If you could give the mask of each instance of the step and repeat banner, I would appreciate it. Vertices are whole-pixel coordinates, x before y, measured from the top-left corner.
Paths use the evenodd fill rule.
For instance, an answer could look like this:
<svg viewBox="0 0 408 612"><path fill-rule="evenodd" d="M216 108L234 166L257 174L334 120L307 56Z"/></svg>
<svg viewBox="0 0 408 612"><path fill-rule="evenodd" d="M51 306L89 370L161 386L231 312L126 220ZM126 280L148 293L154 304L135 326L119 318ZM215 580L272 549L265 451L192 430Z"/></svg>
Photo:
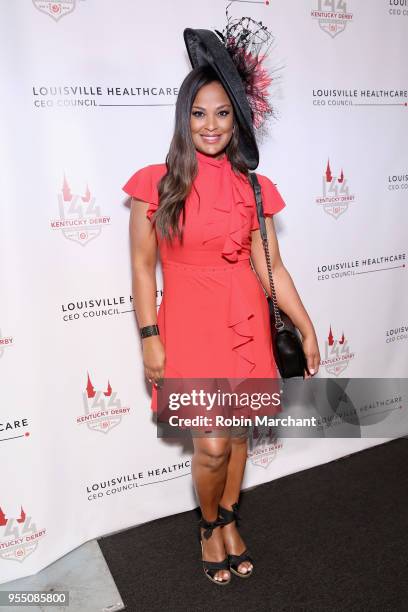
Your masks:
<svg viewBox="0 0 408 612"><path fill-rule="evenodd" d="M197 506L191 479L191 443L157 438L132 302L129 239L129 202L121 189L133 172L146 165L163 162L171 140L178 88L190 68L182 36L184 27L223 29L227 4L224 0L151 2L128 0L0 0L0 127L0 372L1 382L0 447L0 582L33 574L90 539ZM275 37L268 64L278 69L271 90L277 116L262 138L260 172L275 182L287 205L275 218L281 254L315 326L322 359L318 377L337 379L363 377L376 379L406 376L408 351L407 239L408 137L408 0L272 0L230 3L229 13L236 18L246 14L266 24ZM337 438L329 434L321 439L297 439L257 434L251 439L244 488L274 479L384 442L384 438ZM381 401L373 400L366 410L378 409L394 400L391 389ZM160 265L157 270L157 307L164 295Z"/></svg>

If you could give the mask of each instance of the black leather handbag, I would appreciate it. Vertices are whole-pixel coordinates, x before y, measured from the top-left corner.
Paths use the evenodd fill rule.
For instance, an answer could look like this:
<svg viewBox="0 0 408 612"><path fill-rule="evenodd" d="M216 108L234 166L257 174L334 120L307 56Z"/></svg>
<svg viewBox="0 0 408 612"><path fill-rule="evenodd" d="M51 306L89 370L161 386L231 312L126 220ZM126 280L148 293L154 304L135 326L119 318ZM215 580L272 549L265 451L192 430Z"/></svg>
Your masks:
<svg viewBox="0 0 408 612"><path fill-rule="evenodd" d="M268 300L270 319L273 355L282 378L289 378L302 376L304 379L304 370L310 375L299 332L288 315L278 307L273 280L264 213L263 209L261 188L257 176L252 171L249 175L254 190L256 203L257 213L262 241L266 259L271 293L271 297L265 292Z"/></svg>

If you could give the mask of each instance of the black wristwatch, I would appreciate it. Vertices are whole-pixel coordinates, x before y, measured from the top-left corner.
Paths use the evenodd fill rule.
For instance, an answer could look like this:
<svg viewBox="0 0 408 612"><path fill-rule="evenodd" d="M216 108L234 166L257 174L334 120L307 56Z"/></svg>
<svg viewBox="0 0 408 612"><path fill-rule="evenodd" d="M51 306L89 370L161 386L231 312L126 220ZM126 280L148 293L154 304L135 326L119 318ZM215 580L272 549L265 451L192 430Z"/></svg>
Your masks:
<svg viewBox="0 0 408 612"><path fill-rule="evenodd" d="M140 328L140 335L142 339L148 337L156 335L159 335L159 328L157 324L153 324L155 325L150 325Z"/></svg>

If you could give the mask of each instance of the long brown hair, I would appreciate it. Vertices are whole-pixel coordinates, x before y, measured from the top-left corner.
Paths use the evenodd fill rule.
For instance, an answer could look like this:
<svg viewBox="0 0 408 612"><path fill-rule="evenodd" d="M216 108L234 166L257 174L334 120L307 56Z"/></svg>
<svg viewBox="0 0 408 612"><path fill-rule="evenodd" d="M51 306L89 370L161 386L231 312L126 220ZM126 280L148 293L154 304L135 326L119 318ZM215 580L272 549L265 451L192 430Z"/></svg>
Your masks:
<svg viewBox="0 0 408 612"><path fill-rule="evenodd" d="M176 104L174 133L166 159L167 172L158 183L159 199L160 205L154 216L156 227L163 237L170 242L177 236L182 242L185 219L185 202L198 171L195 147L191 136L190 119L192 106L198 91L201 87L215 81L220 81L215 71L209 66L194 68L186 77L181 85ZM225 150L228 159L234 171L248 176L248 169L240 154L239 145L239 126L234 115L234 129L232 137ZM182 229L180 232L179 223L180 214L182 214Z"/></svg>

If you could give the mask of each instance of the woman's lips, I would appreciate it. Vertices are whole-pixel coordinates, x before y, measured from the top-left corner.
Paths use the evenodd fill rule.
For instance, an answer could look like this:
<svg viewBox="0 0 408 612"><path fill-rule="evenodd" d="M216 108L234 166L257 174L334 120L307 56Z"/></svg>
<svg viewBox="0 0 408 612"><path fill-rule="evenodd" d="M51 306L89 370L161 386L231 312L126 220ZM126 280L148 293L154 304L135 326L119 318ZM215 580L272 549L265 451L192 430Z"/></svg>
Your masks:
<svg viewBox="0 0 408 612"><path fill-rule="evenodd" d="M215 143L219 141L221 137L221 135L213 136L215 135L209 136L205 135L201 135L202 138L205 142L210 143Z"/></svg>

